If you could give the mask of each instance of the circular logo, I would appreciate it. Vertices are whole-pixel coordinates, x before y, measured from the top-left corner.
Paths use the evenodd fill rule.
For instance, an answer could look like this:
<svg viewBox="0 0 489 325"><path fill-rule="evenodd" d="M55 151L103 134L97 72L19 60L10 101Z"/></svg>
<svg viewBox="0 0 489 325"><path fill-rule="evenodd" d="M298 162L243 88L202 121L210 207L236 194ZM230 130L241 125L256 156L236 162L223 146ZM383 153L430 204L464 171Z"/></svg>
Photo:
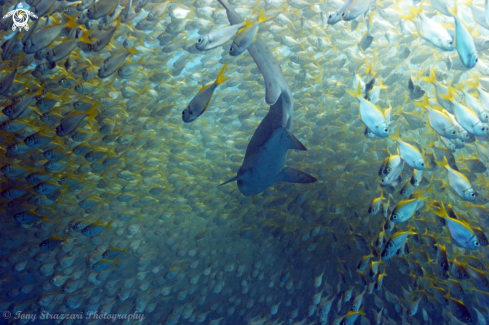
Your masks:
<svg viewBox="0 0 489 325"><path fill-rule="evenodd" d="M23 9L17 9L13 15L13 24L18 28L21 30L22 28L27 27L28 30L28 28L27 23L28 25L28 13Z"/></svg>
<svg viewBox="0 0 489 325"><path fill-rule="evenodd" d="M12 23L13 21L12 30L14 31L18 28L20 32L23 28L27 31L29 30L28 21L29 23L29 16L33 17L34 18L38 18L34 13L28 10L23 9L23 7L22 3L19 3L17 9L11 11L2 18L7 18L11 16L12 16Z"/></svg>

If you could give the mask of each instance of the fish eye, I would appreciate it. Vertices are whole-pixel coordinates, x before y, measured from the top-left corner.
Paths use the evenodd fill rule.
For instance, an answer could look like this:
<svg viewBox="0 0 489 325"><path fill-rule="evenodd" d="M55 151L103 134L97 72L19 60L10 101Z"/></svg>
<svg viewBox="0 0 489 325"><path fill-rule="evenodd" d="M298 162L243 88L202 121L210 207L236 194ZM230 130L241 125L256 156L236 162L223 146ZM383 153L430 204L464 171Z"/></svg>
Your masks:
<svg viewBox="0 0 489 325"><path fill-rule="evenodd" d="M475 60L476 64L478 62L478 58L476 58Z"/></svg>
<svg viewBox="0 0 489 325"><path fill-rule="evenodd" d="M202 37L201 39L200 37L197 42L200 43L203 41Z"/></svg>
<svg viewBox="0 0 489 325"><path fill-rule="evenodd" d="M475 197L475 193L471 193L471 196L474 197Z"/></svg>
<svg viewBox="0 0 489 325"><path fill-rule="evenodd" d="M384 128L384 132L388 133L386 132L388 132L388 128Z"/></svg>
<svg viewBox="0 0 489 325"><path fill-rule="evenodd" d="M342 17L346 16L345 15L345 13L342 13Z"/></svg>
<svg viewBox="0 0 489 325"><path fill-rule="evenodd" d="M233 50L234 52L234 47L232 45L230 48L231 53Z"/></svg>
<svg viewBox="0 0 489 325"><path fill-rule="evenodd" d="M332 14L331 16L330 14L328 18L332 18Z"/></svg>
<svg viewBox="0 0 489 325"><path fill-rule="evenodd" d="M456 135L456 132L454 131L450 132L453 134L451 135Z"/></svg>
<svg viewBox="0 0 489 325"><path fill-rule="evenodd" d="M452 45L453 45L453 41L450 41L449 44Z"/></svg>
<svg viewBox="0 0 489 325"><path fill-rule="evenodd" d="M474 244L476 245L474 246L479 246L480 245L478 241L477 240Z"/></svg>

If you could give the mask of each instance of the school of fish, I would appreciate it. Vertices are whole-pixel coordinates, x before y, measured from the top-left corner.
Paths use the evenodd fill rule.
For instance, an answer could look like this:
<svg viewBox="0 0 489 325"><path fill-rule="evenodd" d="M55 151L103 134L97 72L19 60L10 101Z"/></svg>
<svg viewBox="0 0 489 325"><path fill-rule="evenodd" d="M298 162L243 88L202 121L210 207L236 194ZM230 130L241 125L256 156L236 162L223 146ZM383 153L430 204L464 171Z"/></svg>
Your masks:
<svg viewBox="0 0 489 325"><path fill-rule="evenodd" d="M487 324L489 315L489 201L489 147L489 0L200 0L28 0L24 2L1 0L0 128L1 216L0 239L0 324L247 324L252 325L291 324ZM23 9L31 12L26 29L15 28L12 16L19 18Z"/></svg>

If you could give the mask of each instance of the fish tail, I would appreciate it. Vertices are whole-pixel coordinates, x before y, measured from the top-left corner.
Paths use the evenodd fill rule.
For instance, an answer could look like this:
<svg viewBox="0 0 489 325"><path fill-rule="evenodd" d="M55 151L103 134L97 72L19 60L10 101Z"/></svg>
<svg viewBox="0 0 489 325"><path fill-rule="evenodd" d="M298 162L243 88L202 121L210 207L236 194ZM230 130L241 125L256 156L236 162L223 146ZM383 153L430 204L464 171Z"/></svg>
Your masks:
<svg viewBox="0 0 489 325"><path fill-rule="evenodd" d="M92 44L90 37L90 32L87 30L86 32L85 30L82 36L79 40L84 43Z"/></svg>
<svg viewBox="0 0 489 325"><path fill-rule="evenodd" d="M37 92L34 94L37 96L41 96L43 94L45 86L45 82L42 82L41 86Z"/></svg>
<svg viewBox="0 0 489 325"><path fill-rule="evenodd" d="M361 315L366 316L366 313L364 311L365 306L363 305L358 313Z"/></svg>
<svg viewBox="0 0 489 325"><path fill-rule="evenodd" d="M429 77L422 77L421 79L427 82L428 82L432 83L437 81L437 79L433 68L432 70L431 68L430 75Z"/></svg>
<svg viewBox="0 0 489 325"><path fill-rule="evenodd" d="M396 129L396 133L395 135L391 135L390 138L395 141L401 140L402 141L400 134L399 127Z"/></svg>
<svg viewBox="0 0 489 325"><path fill-rule="evenodd" d="M422 101L414 101L414 104L419 106L425 108L425 109L429 107L430 105L428 96L425 94Z"/></svg>
<svg viewBox="0 0 489 325"><path fill-rule="evenodd" d="M410 10L409 14L405 15L400 15L400 19L401 18L409 20L414 20L416 18L415 15L414 10L413 12L413 7L408 8L410 9Z"/></svg>
<svg viewBox="0 0 489 325"><path fill-rule="evenodd" d="M120 27L121 23L121 16L120 14L117 20L117 22L115 28L116 29L118 29Z"/></svg>
<svg viewBox="0 0 489 325"><path fill-rule="evenodd" d="M365 71L365 75L366 73L367 75L372 73L373 75L372 67L372 63L370 60L369 65ZM367 32L364 33L367 34Z"/></svg>
<svg viewBox="0 0 489 325"><path fill-rule="evenodd" d="M444 156L444 160L442 161L435 161L437 164L445 168L448 168L449 166L449 164L447 160L446 156Z"/></svg>
<svg viewBox="0 0 489 325"><path fill-rule="evenodd" d="M411 13L416 14L414 15L422 13L423 11L422 3L419 8L413 7L411 7L409 8Z"/></svg>
<svg viewBox="0 0 489 325"><path fill-rule="evenodd" d="M359 96L362 97L362 95L361 86L359 82L357 89L353 91L351 90L347 90L348 93L352 96L356 98Z"/></svg>
<svg viewBox="0 0 489 325"><path fill-rule="evenodd" d="M68 17L68 22L66 24L67 27L70 28L74 28L78 26L77 19L77 15L75 15L72 17L70 17L65 14L63 14L67 19Z"/></svg>
<svg viewBox="0 0 489 325"><path fill-rule="evenodd" d="M448 215L445 208L443 203L442 202L440 203L436 201L434 201L432 207L431 211L436 215L442 218L446 218ZM435 206L435 203L438 203L439 207Z"/></svg>
<svg viewBox="0 0 489 325"><path fill-rule="evenodd" d="M132 47L128 50L130 54L130 55L137 54L138 52L138 51L135 47L134 45L133 47Z"/></svg>
<svg viewBox="0 0 489 325"><path fill-rule="evenodd" d="M216 80L216 85L220 85L221 84L229 79L228 77L224 77L224 75L227 65L227 63L225 63L222 68Z"/></svg>
<svg viewBox="0 0 489 325"><path fill-rule="evenodd" d="M449 101L453 101L454 99L454 98L453 94L455 90L456 89L450 86L448 88L448 93L447 95L441 94L439 96Z"/></svg>
<svg viewBox="0 0 489 325"><path fill-rule="evenodd" d="M273 17L266 17L265 15L265 11L264 7L261 11L257 21L258 23L262 23L267 21Z"/></svg>

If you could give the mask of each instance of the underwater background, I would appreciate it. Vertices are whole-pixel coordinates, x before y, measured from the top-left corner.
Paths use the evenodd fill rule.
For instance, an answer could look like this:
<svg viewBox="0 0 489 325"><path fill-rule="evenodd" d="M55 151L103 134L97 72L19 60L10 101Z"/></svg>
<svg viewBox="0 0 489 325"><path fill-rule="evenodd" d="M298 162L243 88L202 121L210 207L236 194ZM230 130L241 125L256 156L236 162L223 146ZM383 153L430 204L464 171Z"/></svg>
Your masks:
<svg viewBox="0 0 489 325"><path fill-rule="evenodd" d="M0 237L0 324L359 324L485 324L489 318L488 240L485 233L489 227L488 190L489 92L489 13L487 1L333 0L227 0L164 1L144 0L33 0L1 1L0 142L1 199Z"/></svg>

